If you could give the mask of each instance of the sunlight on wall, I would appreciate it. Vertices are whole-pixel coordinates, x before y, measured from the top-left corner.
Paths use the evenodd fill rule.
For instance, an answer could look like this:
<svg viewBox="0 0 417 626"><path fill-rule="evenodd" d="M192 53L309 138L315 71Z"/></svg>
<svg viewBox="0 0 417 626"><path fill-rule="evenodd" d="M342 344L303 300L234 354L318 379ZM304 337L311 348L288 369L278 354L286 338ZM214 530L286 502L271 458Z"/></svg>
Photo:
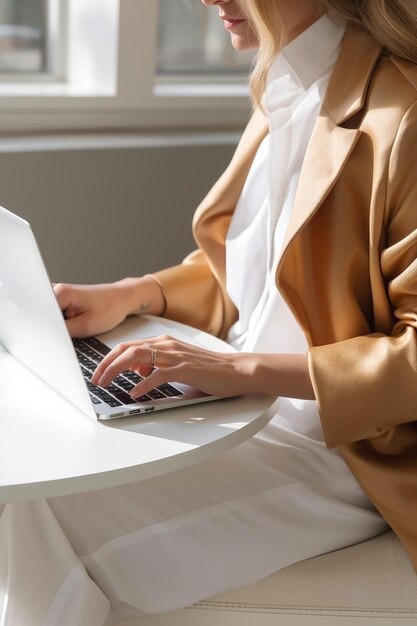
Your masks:
<svg viewBox="0 0 417 626"><path fill-rule="evenodd" d="M0 608L1 612L0 617L0 626L5 626L6 620L6 616L9 596L7 592L5 591L0 590Z"/></svg>

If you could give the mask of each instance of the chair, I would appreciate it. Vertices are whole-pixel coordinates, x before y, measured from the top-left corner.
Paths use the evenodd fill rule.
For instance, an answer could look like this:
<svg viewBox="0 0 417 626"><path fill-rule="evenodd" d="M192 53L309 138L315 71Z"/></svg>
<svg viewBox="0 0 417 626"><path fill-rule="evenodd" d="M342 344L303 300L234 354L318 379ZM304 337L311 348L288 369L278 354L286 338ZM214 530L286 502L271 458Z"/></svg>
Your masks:
<svg viewBox="0 0 417 626"><path fill-rule="evenodd" d="M252 585L232 590L209 598L187 608L162 614L127 618L117 626L378 626L417 625L417 576L406 552L391 530L382 535L362 543L292 565Z"/></svg>

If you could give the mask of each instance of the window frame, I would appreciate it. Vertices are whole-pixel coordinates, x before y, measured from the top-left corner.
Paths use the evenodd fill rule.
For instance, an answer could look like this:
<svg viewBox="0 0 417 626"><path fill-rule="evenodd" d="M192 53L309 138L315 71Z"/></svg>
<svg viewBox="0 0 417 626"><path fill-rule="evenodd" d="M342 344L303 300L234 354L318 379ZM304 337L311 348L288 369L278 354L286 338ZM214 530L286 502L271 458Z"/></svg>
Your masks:
<svg viewBox="0 0 417 626"><path fill-rule="evenodd" d="M155 80L154 70L156 66L159 0L106 0L107 9L112 6L113 33L117 47L117 63L114 67L113 77L107 77L104 87L97 84L89 89L71 80L71 70L60 71L59 80L0 83L0 132L50 131L111 129L188 128L232 127L239 128L247 121L250 111L249 87L241 79L223 75L209 78L194 76L192 80L172 77ZM91 5L91 9L100 7L101 0L60 0L66 8L61 12L60 23L61 32L68 33L68 48L78 49L72 41L77 10ZM67 58L67 68L71 66L71 60ZM75 65L82 62L81 55ZM146 58L146 62L135 61ZM61 57L65 62L65 53ZM74 68L72 74L78 74Z"/></svg>
<svg viewBox="0 0 417 626"><path fill-rule="evenodd" d="M66 46L64 12L64 6L67 0L48 0L47 25L48 30L46 34L47 40L47 52L49 69L41 72L12 72L0 73L0 85L27 84L47 83L62 80L64 76Z"/></svg>

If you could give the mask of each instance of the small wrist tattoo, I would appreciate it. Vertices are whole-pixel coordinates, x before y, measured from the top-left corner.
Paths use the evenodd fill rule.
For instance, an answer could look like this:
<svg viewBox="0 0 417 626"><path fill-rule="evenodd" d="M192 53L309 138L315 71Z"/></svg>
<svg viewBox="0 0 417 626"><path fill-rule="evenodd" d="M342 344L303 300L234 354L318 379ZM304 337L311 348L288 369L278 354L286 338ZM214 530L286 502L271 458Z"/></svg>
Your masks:
<svg viewBox="0 0 417 626"><path fill-rule="evenodd" d="M139 312L140 313L144 313L150 308L150 304L148 303L143 303L140 305Z"/></svg>

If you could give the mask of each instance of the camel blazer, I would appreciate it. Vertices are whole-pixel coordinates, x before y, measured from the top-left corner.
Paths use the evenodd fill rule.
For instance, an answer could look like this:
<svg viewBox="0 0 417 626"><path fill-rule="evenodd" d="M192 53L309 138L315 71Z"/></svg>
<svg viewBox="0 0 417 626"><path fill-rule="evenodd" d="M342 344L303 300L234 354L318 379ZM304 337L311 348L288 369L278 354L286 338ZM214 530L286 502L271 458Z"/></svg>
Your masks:
<svg viewBox="0 0 417 626"><path fill-rule="evenodd" d="M305 159L275 283L307 337L309 366L327 447L337 446L367 495L407 547L417 572L417 66L387 53L367 34L348 28ZM165 316L203 329L224 338L238 315L225 290L225 239L231 218L258 146L269 130L265 116L258 111L252 116L230 165L196 211L192 229L199 249L186 258L181 265L154 274L166 297Z"/></svg>

